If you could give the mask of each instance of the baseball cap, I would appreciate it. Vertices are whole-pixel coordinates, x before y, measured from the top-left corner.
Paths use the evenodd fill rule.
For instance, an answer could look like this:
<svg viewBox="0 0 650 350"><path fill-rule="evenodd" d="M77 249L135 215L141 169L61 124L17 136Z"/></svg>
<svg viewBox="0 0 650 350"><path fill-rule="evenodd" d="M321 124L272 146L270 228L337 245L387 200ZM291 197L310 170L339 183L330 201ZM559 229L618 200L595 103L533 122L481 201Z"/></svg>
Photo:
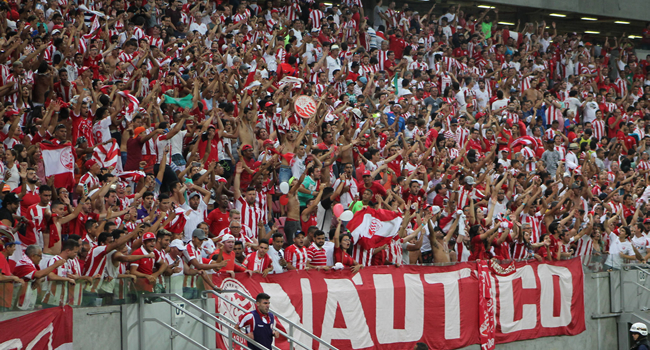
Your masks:
<svg viewBox="0 0 650 350"><path fill-rule="evenodd" d="M650 223L650 218L645 218L647 219L644 219L643 223L646 224L646 223Z"/></svg>
<svg viewBox="0 0 650 350"><path fill-rule="evenodd" d="M242 146L242 151L254 148L251 145L247 144Z"/></svg>
<svg viewBox="0 0 650 350"><path fill-rule="evenodd" d="M276 105L271 101L267 101L269 102L266 102L265 107L268 107Z"/></svg>
<svg viewBox="0 0 650 350"><path fill-rule="evenodd" d="M6 183L3 187L2 192L11 191L11 186L7 184Z"/></svg>
<svg viewBox="0 0 650 350"><path fill-rule="evenodd" d="M440 212L441 212L441 208L438 206L432 206L431 209L432 214L436 214Z"/></svg>
<svg viewBox="0 0 650 350"><path fill-rule="evenodd" d="M150 232L146 232L143 236L142 239L143 242L148 240L155 239L156 239L156 237L154 233Z"/></svg>
<svg viewBox="0 0 650 350"><path fill-rule="evenodd" d="M208 239L204 231L200 229L195 229L192 234L192 237L196 237L197 239L202 240Z"/></svg>
<svg viewBox="0 0 650 350"><path fill-rule="evenodd" d="M268 145L273 146L274 144L274 142L272 140L268 139L263 142L263 146L270 146Z"/></svg>
<svg viewBox="0 0 650 350"><path fill-rule="evenodd" d="M201 195L197 192L191 192L193 193L189 194L188 199L191 198L192 198L196 196L200 196Z"/></svg>
<svg viewBox="0 0 650 350"><path fill-rule="evenodd" d="M15 193L9 193L7 194L6 194L3 200L3 202L8 204L11 203L18 203L22 201ZM7 186L6 184L5 186Z"/></svg>
<svg viewBox="0 0 650 350"><path fill-rule="evenodd" d="M363 173L363 176L371 176L371 172L369 170L365 170Z"/></svg>
<svg viewBox="0 0 650 350"><path fill-rule="evenodd" d="M569 147L569 149L579 149L579 147L577 143L571 143Z"/></svg>
<svg viewBox="0 0 650 350"><path fill-rule="evenodd" d="M170 247L172 248L176 248L181 251L183 251L187 248L186 247L180 239L175 239L170 243Z"/></svg>
<svg viewBox="0 0 650 350"><path fill-rule="evenodd" d="M330 49L331 50L336 50L340 49L338 45L332 45Z"/></svg>
<svg viewBox="0 0 650 350"><path fill-rule="evenodd" d="M138 135L146 130L145 129L144 127L143 127L137 127L134 131L134 137L140 136Z"/></svg>
<svg viewBox="0 0 650 350"><path fill-rule="evenodd" d="M466 184L470 185L474 185L475 183L475 179L471 176L466 176L464 180Z"/></svg>
<svg viewBox="0 0 650 350"><path fill-rule="evenodd" d="M87 160L84 165L86 169L90 170L89 169L94 165L97 164L97 161L93 159L89 159L91 160Z"/></svg>
<svg viewBox="0 0 650 350"><path fill-rule="evenodd" d="M507 148L502 149L502 152L506 152L510 153L510 149L506 147Z"/></svg>
<svg viewBox="0 0 650 350"><path fill-rule="evenodd" d="M226 235L223 235L221 241L223 242L230 241L232 241L230 240L235 241L235 237L233 235L229 234L224 234Z"/></svg>

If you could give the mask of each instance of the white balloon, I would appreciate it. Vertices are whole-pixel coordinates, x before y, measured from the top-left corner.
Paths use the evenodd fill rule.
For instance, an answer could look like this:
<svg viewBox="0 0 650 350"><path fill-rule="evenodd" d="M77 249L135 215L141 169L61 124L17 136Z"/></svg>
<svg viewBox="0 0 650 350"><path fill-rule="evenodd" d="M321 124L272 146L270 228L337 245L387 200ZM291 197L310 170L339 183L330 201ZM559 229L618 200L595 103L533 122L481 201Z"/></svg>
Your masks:
<svg viewBox="0 0 650 350"><path fill-rule="evenodd" d="M289 192L290 188L289 184L286 182L282 182L279 186L279 188L282 193L283 194L287 194Z"/></svg>
<svg viewBox="0 0 650 350"><path fill-rule="evenodd" d="M339 219L342 221L349 221L352 219L354 215L352 211L348 210L345 210L341 215Z"/></svg>

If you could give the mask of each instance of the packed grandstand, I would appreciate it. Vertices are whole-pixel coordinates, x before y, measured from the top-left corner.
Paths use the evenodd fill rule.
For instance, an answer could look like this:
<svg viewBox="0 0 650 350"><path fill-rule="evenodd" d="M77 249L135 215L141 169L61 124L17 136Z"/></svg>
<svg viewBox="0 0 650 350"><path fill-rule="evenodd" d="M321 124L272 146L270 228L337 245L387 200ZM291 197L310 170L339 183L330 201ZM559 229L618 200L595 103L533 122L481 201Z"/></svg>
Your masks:
<svg viewBox="0 0 650 350"><path fill-rule="evenodd" d="M555 262L575 258L594 270L616 270L629 261L646 262L650 256L650 137L646 120L650 120L650 60L637 56L637 50L650 47L650 25L637 38L588 36L565 30L554 22L500 25L499 9L454 5L422 13L392 2L368 9L358 0L333 5L311 1L196 1L26 1L0 2L1 141L0 155L1 203L0 306L1 310L25 310L62 305L108 305L128 302L133 292L173 291L192 299L205 289L221 290L214 276L266 276L297 270L349 270L353 275L366 267L422 265L481 260Z"/></svg>

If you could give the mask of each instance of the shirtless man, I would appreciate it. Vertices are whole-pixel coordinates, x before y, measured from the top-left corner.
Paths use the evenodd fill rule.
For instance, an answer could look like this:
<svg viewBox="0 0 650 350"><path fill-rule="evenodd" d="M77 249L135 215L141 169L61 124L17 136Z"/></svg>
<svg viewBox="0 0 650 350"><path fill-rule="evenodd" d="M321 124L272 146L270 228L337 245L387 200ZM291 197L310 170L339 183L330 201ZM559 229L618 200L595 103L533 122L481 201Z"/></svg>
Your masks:
<svg viewBox="0 0 650 350"><path fill-rule="evenodd" d="M253 103L254 109L240 108L239 113L239 120L240 124L239 131L239 136L241 141L241 145L250 145L254 147L254 153L257 154L258 153L257 146L255 134L255 127L257 123L258 119L257 114L258 107L257 103ZM243 100L240 106L246 106L250 101L250 97L246 96Z"/></svg>
<svg viewBox="0 0 650 350"><path fill-rule="evenodd" d="M42 107L45 101L47 93L52 90L53 82L53 78L56 73L55 68L47 65L47 62L43 61L38 69L37 74L34 74L34 84L32 94L32 100L35 107Z"/></svg>
<svg viewBox="0 0 650 350"><path fill-rule="evenodd" d="M459 221L463 215L457 215L456 219L449 230L446 235L443 232L439 226L433 228L432 221L429 219L427 223L429 232L429 238L433 253L433 263L442 263L456 261L456 253L450 254L448 242L458 226Z"/></svg>
<svg viewBox="0 0 650 350"><path fill-rule="evenodd" d="M301 215L299 199L297 195L298 191L302 184L309 169L311 169L314 165L313 161L307 165L305 170L298 180L294 179L294 182L287 195L288 199L287 210L287 219L285 223L284 229L286 236L287 242L289 245L293 244L293 238L296 232L300 230L301 222ZM317 197L317 201L320 201L320 197L322 194L322 187Z"/></svg>
<svg viewBox="0 0 650 350"><path fill-rule="evenodd" d="M524 96L527 100L531 101L533 106L537 105L537 101L541 100L543 98L543 94L542 93L539 89L539 81L537 78L533 78L530 85L532 87L524 91Z"/></svg>

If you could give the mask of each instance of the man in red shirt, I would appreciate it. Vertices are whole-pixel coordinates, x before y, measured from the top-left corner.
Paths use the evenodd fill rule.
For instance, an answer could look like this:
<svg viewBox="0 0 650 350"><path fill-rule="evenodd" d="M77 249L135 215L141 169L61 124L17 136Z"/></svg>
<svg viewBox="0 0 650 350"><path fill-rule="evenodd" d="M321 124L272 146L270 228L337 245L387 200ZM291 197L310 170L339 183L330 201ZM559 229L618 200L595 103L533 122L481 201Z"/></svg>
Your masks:
<svg viewBox="0 0 650 350"><path fill-rule="evenodd" d="M223 248L212 258L217 260L215 261L222 262L226 261L226 265L219 270L219 272L230 272L231 277L235 278L235 272L248 272L252 277L252 271L248 270L245 268L235 263L236 259L236 255L234 251L235 239L234 235L227 234L222 237Z"/></svg>
<svg viewBox="0 0 650 350"><path fill-rule="evenodd" d="M240 178L240 188L245 189L251 185L253 176L257 171L262 162L255 161L253 149L251 145L246 144L241 147L241 154L240 163L244 162L243 163L244 167Z"/></svg>
<svg viewBox="0 0 650 350"><path fill-rule="evenodd" d="M317 270L328 270L331 268L327 264L327 255L324 248L325 238L325 232L319 230L314 233L314 240L310 246L307 250L308 256L307 266L310 268L314 268Z"/></svg>
<svg viewBox="0 0 650 350"><path fill-rule="evenodd" d="M374 181L370 171L366 170L363 174L363 181L358 185L359 189L359 192L361 192L365 189L370 189L374 195L380 194L382 197L386 197L387 193L385 189L378 181Z"/></svg>
<svg viewBox="0 0 650 350"><path fill-rule="evenodd" d="M153 292L153 288L159 275L163 273L167 267L167 262L164 256L160 255L155 249L156 241L156 235L151 232L146 232L142 238L142 246L131 254L136 255L142 255L147 257L135 262L132 262L130 266L130 273L140 278L136 282L136 286L138 290L143 291ZM156 266L159 268L154 272Z"/></svg>
<svg viewBox="0 0 650 350"><path fill-rule="evenodd" d="M402 31L398 29L394 35L389 35L389 49L395 53L395 59L399 60L403 57L403 53L404 49L409 45L402 37Z"/></svg>
<svg viewBox="0 0 650 350"><path fill-rule="evenodd" d="M474 149L479 155L481 154L483 150L483 146L481 143L481 139L479 138L480 134L479 130L475 129L472 129L471 135L467 145L467 150Z"/></svg>
<svg viewBox="0 0 650 350"><path fill-rule="evenodd" d="M216 236L225 228L229 227L230 219L230 214L228 210L229 202L227 195L223 194L215 200L218 207L211 211L208 215L205 221L209 226L209 235Z"/></svg>
<svg viewBox="0 0 650 350"><path fill-rule="evenodd" d="M264 239L260 239L258 244L258 248L257 252L253 252L248 255L245 260L243 265L249 270L255 273L261 273L265 278L269 272L273 270L271 258L267 253L269 248L269 244L268 240Z"/></svg>

